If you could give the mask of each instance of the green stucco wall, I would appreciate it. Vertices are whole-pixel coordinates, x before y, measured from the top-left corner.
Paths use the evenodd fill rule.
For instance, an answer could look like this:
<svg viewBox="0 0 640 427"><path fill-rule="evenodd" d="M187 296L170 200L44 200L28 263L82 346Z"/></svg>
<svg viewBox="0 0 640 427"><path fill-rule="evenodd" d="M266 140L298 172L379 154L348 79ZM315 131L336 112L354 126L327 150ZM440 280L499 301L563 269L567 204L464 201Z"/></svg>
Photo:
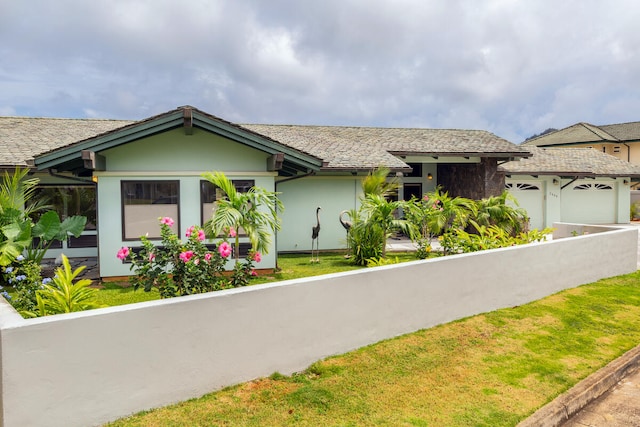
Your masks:
<svg viewBox="0 0 640 427"><path fill-rule="evenodd" d="M316 207L321 206L320 217L321 230L319 236L319 246L321 250L346 249L346 232L338 220L341 211L359 207L359 198L362 193L361 186L362 177L350 176L343 177L308 177L277 184L277 191L281 193L280 197L285 207L282 217L283 228L278 234L278 251L310 251L312 227L316 225Z"/></svg>
<svg viewBox="0 0 640 427"><path fill-rule="evenodd" d="M193 135L185 135L183 129L176 129L101 152L106 159L108 171L210 171L214 170L235 171L265 171L268 154L199 129L194 129Z"/></svg>
<svg viewBox="0 0 640 427"><path fill-rule="evenodd" d="M255 185L274 192L274 173L266 172L266 161L268 154L209 133L196 129L193 135L185 135L182 130L171 131L120 146L100 153L106 158L107 171L94 173L98 180L98 205L100 273L102 277L130 275L129 265L121 263L115 256L121 246L140 246L140 241L124 241L122 233L121 180L178 180L180 197L179 218L173 218L178 222L180 235L184 238L186 229L192 225L200 225L201 219L200 182L202 173L218 170L224 172L229 179L255 179ZM274 268L276 263L275 247L273 243L269 254L264 256L257 268ZM244 237L241 242L249 241ZM227 267L233 267L231 261Z"/></svg>

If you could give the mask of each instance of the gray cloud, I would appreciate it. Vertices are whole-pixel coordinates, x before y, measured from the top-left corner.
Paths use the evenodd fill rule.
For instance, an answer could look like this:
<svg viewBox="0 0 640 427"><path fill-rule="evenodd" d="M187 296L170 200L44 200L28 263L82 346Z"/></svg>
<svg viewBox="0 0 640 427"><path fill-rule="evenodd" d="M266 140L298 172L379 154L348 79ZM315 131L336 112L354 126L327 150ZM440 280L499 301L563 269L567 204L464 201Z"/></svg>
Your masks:
<svg viewBox="0 0 640 427"><path fill-rule="evenodd" d="M110 0L86 2L80 0L15 2L0 0L0 114L69 117L95 117L140 119L187 103L234 122L473 128L486 129L515 142L549 127L562 127L581 121L602 124L636 120L640 97L636 81L640 66L640 35L633 24L640 7L634 0L534 1L519 0L391 1L326 0L322 2L235 0L150 1Z"/></svg>

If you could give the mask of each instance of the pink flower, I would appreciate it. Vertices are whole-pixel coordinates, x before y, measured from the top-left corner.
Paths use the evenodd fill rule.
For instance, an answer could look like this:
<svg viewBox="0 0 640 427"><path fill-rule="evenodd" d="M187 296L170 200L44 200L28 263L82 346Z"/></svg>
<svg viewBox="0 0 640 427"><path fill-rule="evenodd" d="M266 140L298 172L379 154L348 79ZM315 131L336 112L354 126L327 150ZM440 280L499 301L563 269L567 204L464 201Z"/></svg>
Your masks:
<svg viewBox="0 0 640 427"><path fill-rule="evenodd" d="M205 259L208 263L211 260L212 256L212 254L210 253L206 253L205 255Z"/></svg>
<svg viewBox="0 0 640 427"><path fill-rule="evenodd" d="M187 238L191 236L191 235L195 230L195 226L192 226L188 228L186 232L186 236Z"/></svg>
<svg viewBox="0 0 640 427"><path fill-rule="evenodd" d="M198 240L203 241L205 240L205 234L204 230L200 229L198 231Z"/></svg>
<svg viewBox="0 0 640 427"><path fill-rule="evenodd" d="M181 253L180 253L179 257L182 261L186 263L187 262L192 258L194 254L193 251L189 250Z"/></svg>
<svg viewBox="0 0 640 427"><path fill-rule="evenodd" d="M122 247L117 253L117 258L121 260L125 260L128 257L129 253L129 248L127 247Z"/></svg>
<svg viewBox="0 0 640 427"><path fill-rule="evenodd" d="M162 217L160 221L161 224L165 224L169 226L170 227L174 224L174 220L170 217Z"/></svg>
<svg viewBox="0 0 640 427"><path fill-rule="evenodd" d="M259 263L261 260L261 253L259 252L255 252L253 255L253 260L257 263Z"/></svg>
<svg viewBox="0 0 640 427"><path fill-rule="evenodd" d="M223 258L226 258L230 256L232 250L230 245L226 242L222 242L218 247L218 251Z"/></svg>
<svg viewBox="0 0 640 427"><path fill-rule="evenodd" d="M428 201L429 199L428 195L425 194L423 198L424 201Z"/></svg>
<svg viewBox="0 0 640 427"><path fill-rule="evenodd" d="M154 261L156 257L154 253L150 253L148 258L149 262L153 262Z"/></svg>
<svg viewBox="0 0 640 427"><path fill-rule="evenodd" d="M234 227L230 227L229 230L229 236L232 237L236 237L237 234L235 229Z"/></svg>
<svg viewBox="0 0 640 427"><path fill-rule="evenodd" d="M195 259L194 262L195 265L198 265L200 263L200 259Z"/></svg>
<svg viewBox="0 0 640 427"><path fill-rule="evenodd" d="M250 274L252 275L250 276L257 276L257 271L256 273L255 269L252 269Z"/></svg>

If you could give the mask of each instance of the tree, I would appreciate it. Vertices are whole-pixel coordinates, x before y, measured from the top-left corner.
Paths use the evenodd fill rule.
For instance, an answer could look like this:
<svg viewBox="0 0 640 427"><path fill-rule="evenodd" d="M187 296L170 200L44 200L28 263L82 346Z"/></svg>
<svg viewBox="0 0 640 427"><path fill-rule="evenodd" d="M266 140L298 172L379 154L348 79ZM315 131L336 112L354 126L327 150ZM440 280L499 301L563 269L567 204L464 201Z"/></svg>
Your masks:
<svg viewBox="0 0 640 427"><path fill-rule="evenodd" d="M247 193L241 193L237 191L233 183L221 171L204 173L203 177L216 186L225 194L224 198L216 201L216 205L213 212L213 216L205 225L205 230L209 236L217 236L233 228L235 236L235 254L236 263L239 259L239 235L241 229L248 235L253 250L264 253L268 253L272 233L280 230L280 220L276 212L282 211L284 207L275 192L271 192L259 187L252 187Z"/></svg>

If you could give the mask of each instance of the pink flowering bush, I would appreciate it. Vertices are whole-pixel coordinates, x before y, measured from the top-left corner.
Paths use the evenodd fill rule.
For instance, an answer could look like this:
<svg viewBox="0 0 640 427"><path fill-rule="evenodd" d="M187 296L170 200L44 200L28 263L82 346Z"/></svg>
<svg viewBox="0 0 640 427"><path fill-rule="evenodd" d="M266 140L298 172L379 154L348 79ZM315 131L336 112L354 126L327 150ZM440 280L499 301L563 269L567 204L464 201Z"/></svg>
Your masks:
<svg viewBox="0 0 640 427"><path fill-rule="evenodd" d="M260 254L257 261L253 251L245 262L238 262L231 275L225 273L225 265L233 250L227 239L229 234L225 235L214 250L209 250L205 244L205 234L203 229L197 226L189 227L186 232L187 241L183 242L170 228L174 222L172 218L165 217L159 219L162 243L157 247L145 236L141 236L142 247L140 251L135 253L126 247L121 248L116 255L118 259L131 261L131 269L135 274L130 280L135 289L142 288L148 292L154 287L158 288L162 298L200 293L247 285L252 274L254 261L259 262Z"/></svg>

